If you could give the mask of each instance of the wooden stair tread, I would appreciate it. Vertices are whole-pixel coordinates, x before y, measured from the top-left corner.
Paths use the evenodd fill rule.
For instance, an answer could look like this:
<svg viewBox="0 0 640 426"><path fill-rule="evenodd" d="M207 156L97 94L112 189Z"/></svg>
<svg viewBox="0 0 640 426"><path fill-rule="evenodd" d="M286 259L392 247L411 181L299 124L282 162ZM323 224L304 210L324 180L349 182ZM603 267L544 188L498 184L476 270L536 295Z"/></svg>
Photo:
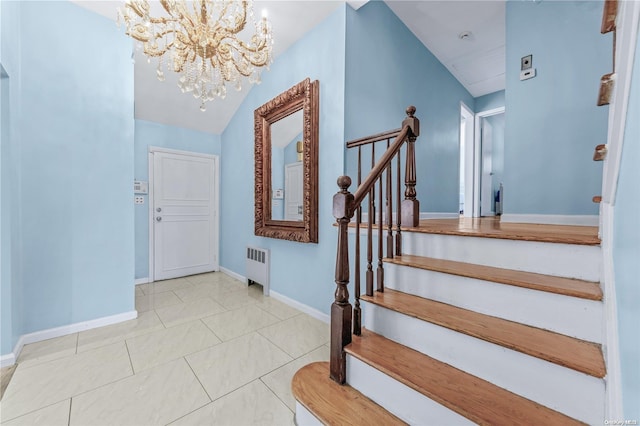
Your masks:
<svg viewBox="0 0 640 426"><path fill-rule="evenodd" d="M578 226L512 223L505 223L496 218L462 218L458 219L433 219L421 220L417 228L401 228L405 231L412 232L491 238L542 242L572 244L583 245L599 245L598 227L592 226Z"/></svg>
<svg viewBox="0 0 640 426"><path fill-rule="evenodd" d="M529 355L600 378L605 377L605 365L600 345L546 330L483 314L386 288L384 293L375 292L373 297L362 295L361 299L412 317L481 339Z"/></svg>
<svg viewBox="0 0 640 426"><path fill-rule="evenodd" d="M317 362L307 365L296 372L292 380L292 391L295 399L318 418L325 425L352 425L356 424L369 425L377 424L392 425L406 425L406 423L396 417L349 385L340 385L329 378L329 362Z"/></svg>
<svg viewBox="0 0 640 426"><path fill-rule="evenodd" d="M410 255L403 255L384 259L385 262L444 273L472 278L548 292L587 299L601 301L603 296L599 283L575 279L557 277L529 272L519 271L434 258Z"/></svg>
<svg viewBox="0 0 640 426"><path fill-rule="evenodd" d="M442 405L479 424L503 425L532 424L583 424L576 420L455 368L428 356L364 329L361 336L354 336L351 344L346 347L345 351Z"/></svg>

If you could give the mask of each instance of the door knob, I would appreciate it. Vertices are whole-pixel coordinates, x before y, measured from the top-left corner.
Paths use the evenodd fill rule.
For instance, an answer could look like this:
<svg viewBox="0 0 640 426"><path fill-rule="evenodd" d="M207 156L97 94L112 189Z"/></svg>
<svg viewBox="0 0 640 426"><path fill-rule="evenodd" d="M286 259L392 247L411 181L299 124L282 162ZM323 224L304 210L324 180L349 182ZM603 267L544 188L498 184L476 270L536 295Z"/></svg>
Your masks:
<svg viewBox="0 0 640 426"><path fill-rule="evenodd" d="M161 212L162 211L161 207L157 207L156 210L157 212Z"/></svg>
<svg viewBox="0 0 640 426"><path fill-rule="evenodd" d="M156 221L159 222L161 222L162 218L160 217L156 217Z"/></svg>

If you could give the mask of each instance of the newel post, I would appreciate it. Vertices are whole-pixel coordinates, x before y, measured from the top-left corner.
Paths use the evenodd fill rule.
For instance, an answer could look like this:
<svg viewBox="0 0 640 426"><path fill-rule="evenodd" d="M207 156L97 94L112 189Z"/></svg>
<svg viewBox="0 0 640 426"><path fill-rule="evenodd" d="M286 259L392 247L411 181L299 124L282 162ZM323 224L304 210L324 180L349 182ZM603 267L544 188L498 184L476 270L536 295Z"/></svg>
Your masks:
<svg viewBox="0 0 640 426"><path fill-rule="evenodd" d="M419 224L419 200L417 200L415 187L417 178L416 175L415 141L419 135L419 119L414 116L416 109L414 106L409 106L406 111L408 117L403 121L402 126L409 125L411 132L407 139L405 179L405 198L402 202L402 213L401 222L403 226L412 227L417 227Z"/></svg>
<svg viewBox="0 0 640 426"><path fill-rule="evenodd" d="M345 346L351 343L352 315L352 307L349 301L348 285L349 281L348 227L350 220L353 215L353 205L354 197L348 190L352 180L347 176L340 176L337 182L340 190L333 198L333 214L338 224L338 237L335 276L336 289L335 294L335 300L331 307L330 367L330 378L342 385L346 379L346 355L344 351Z"/></svg>

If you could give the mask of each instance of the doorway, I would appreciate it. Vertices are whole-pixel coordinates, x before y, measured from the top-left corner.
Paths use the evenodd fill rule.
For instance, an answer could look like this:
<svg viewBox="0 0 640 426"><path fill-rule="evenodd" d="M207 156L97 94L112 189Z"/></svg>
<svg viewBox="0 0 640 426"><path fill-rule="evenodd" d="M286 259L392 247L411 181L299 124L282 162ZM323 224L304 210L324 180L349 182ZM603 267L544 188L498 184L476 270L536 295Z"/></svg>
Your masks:
<svg viewBox="0 0 640 426"><path fill-rule="evenodd" d="M496 216L502 213L503 192L502 179L504 167L504 137L505 107L500 107L494 109L480 112L476 114L475 119L474 156L473 217Z"/></svg>
<svg viewBox="0 0 640 426"><path fill-rule="evenodd" d="M149 239L150 279L154 281L219 270L218 252L219 248L219 158L212 155L150 147L149 152Z"/></svg>
<svg viewBox="0 0 640 426"><path fill-rule="evenodd" d="M468 217L472 217L473 211L473 174L474 166L473 162L474 154L474 114L471 109L461 102L460 121L460 134L459 151L460 155L459 164L459 212L461 216Z"/></svg>

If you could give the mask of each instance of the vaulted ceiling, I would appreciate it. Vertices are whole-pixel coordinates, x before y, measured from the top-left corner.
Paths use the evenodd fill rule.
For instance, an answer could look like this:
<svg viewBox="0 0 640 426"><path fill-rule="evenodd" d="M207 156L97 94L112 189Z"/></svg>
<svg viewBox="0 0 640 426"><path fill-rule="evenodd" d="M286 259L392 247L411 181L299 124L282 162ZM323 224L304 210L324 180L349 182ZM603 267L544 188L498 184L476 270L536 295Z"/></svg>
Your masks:
<svg viewBox="0 0 640 426"><path fill-rule="evenodd" d="M505 1L476 0L472 1L421 1L387 0L387 4L414 34L448 69L475 98L504 88L505 52ZM228 90L225 100L217 99L208 103L206 112L199 111L199 101L188 95L182 94L177 87L177 75L166 72L166 79L163 83L156 79L156 64L148 62L140 52L135 52L135 118L217 134L222 133L249 90L246 84L242 91ZM266 9L273 27L275 59L297 40L331 14L343 2L333 1L280 1L254 0L255 13ZM74 0L80 5L115 21L116 9L123 3L118 1L102 1ZM348 2L356 9L365 4L364 0L352 0Z"/></svg>

